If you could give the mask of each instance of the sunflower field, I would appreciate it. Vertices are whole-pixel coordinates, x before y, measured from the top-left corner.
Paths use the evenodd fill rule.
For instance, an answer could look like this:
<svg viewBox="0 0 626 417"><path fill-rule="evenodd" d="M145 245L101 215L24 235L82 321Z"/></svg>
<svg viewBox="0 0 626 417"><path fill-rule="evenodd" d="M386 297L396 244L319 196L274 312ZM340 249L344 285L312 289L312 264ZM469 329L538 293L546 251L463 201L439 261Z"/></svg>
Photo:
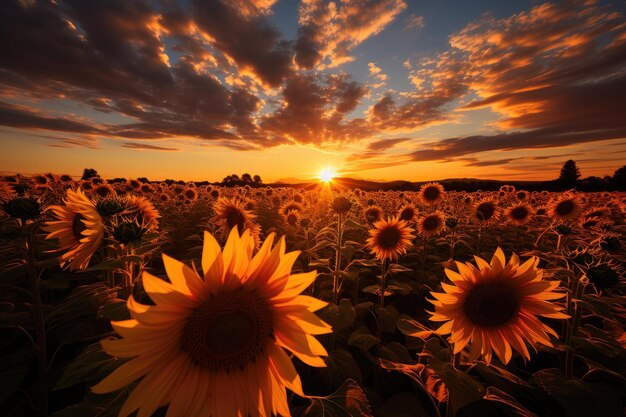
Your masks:
<svg viewBox="0 0 626 417"><path fill-rule="evenodd" d="M0 181L0 399L2 416L109 417L117 416L218 417L279 416L328 417L581 416L622 417L626 395L626 351L624 282L626 193L531 192L504 185L499 191L455 192L437 183L424 184L419 192L340 190L322 186L309 189L261 186L229 187L133 180L109 183L99 177L78 181L67 175L7 176Z"/></svg>

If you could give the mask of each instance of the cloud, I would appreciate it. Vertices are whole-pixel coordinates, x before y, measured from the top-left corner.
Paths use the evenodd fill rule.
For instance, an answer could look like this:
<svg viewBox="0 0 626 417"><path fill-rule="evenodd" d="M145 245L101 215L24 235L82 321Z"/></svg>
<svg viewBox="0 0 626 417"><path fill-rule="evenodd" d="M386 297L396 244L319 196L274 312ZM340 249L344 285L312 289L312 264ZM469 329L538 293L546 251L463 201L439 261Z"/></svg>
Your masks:
<svg viewBox="0 0 626 417"><path fill-rule="evenodd" d="M349 160L369 163L366 167L383 166L386 151L428 127L472 118L473 110L490 109L498 118L472 132L419 143L397 161L444 161L478 157L482 151L544 149L626 138L623 98L626 94L626 27L622 14L591 2L546 3L502 19L486 14L449 37L449 49L433 56L404 60L408 81L413 84L405 91L381 90L387 77L371 56L367 56L369 74L357 79L335 67L356 58L355 48L396 22L401 26L421 21L417 15L399 20L407 5L404 0L303 0L300 6L297 39L289 42L269 21L276 0L192 0L186 2L135 0L65 0L33 2L0 1L0 124L16 129L57 132L66 136L51 146L77 146L90 137L117 139L123 143L144 144L174 138L242 151L291 144L323 145L363 142L369 145ZM70 103L81 108L81 117L53 110L58 103ZM511 163L505 158L465 163L490 165ZM403 138L380 140L374 138L398 136Z"/></svg>
<svg viewBox="0 0 626 417"><path fill-rule="evenodd" d="M411 138L395 138L391 139L384 139L378 140L374 142L369 143L367 149L371 151L384 151L392 148L398 144L411 140Z"/></svg>
<svg viewBox="0 0 626 417"><path fill-rule="evenodd" d="M426 143L409 155L419 161L455 158L487 151L537 149L569 146L575 144L626 138L626 108L621 104L626 93L626 28L623 15L589 3L557 3L540 5L506 19L496 19L490 15L472 23L450 38L452 49L440 55L435 71L424 71L420 74L427 84L441 86L455 73L462 77L461 85L457 85L456 92L462 91L463 86L477 98L461 107L460 111L489 108L503 116L493 124L501 133L450 138ZM396 112L392 101L379 102L380 112L385 119Z"/></svg>
<svg viewBox="0 0 626 417"><path fill-rule="evenodd" d="M242 1L232 3L227 0L216 0L212 1L198 0L192 0L193 10L193 17L200 30L210 37L214 47L235 61L240 70L250 70L264 82L273 87L277 87L289 73L293 52L289 42L281 39L281 34L269 24L262 11L266 11L273 2L242 2L253 3L253 7L238 7Z"/></svg>
<svg viewBox="0 0 626 417"><path fill-rule="evenodd" d="M403 0L345 0L341 2L337 2L322 0L303 0L299 10L299 23L298 36L295 47L296 54L295 60L299 67L309 69L319 66L326 67L335 67L355 59L348 54L355 47L371 37L376 35L386 28L407 6Z"/></svg>
<svg viewBox="0 0 626 417"><path fill-rule="evenodd" d="M103 133L103 130L95 126L76 120L60 117L50 117L23 106L8 104L10 103L0 102L0 125L8 126L14 128L43 130L69 132L87 134Z"/></svg>
<svg viewBox="0 0 626 417"><path fill-rule="evenodd" d="M405 30L418 29L422 29L425 25L425 18L422 16L411 14L406 20L405 26Z"/></svg>
<svg viewBox="0 0 626 417"><path fill-rule="evenodd" d="M174 151L178 151L181 149L176 148L157 146L158 145L153 145L142 143L131 142L127 142L119 146L126 148L141 150L169 151L171 152Z"/></svg>

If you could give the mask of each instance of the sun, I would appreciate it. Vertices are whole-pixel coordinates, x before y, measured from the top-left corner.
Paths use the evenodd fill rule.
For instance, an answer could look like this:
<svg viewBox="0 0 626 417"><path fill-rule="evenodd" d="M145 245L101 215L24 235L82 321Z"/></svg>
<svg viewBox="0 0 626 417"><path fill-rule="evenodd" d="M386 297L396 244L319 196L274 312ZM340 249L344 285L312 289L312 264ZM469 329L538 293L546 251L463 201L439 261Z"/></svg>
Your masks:
<svg viewBox="0 0 626 417"><path fill-rule="evenodd" d="M336 172L331 168L325 168L320 171L319 176L320 181L325 182L327 183L332 181L332 179L336 176Z"/></svg>

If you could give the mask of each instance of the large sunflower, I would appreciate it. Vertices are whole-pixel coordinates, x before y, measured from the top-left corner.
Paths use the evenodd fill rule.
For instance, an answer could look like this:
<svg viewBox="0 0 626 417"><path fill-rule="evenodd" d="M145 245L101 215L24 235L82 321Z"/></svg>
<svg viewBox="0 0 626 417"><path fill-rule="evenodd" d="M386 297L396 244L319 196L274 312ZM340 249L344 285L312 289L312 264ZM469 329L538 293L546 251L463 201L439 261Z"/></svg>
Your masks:
<svg viewBox="0 0 626 417"><path fill-rule="evenodd" d="M405 253L410 246L412 240L415 236L411 233L415 230L410 228L407 222L396 217L383 219L373 224L374 228L369 231L370 236L366 242L366 246L376 258L381 260L390 259L397 259L400 255Z"/></svg>
<svg viewBox="0 0 626 417"><path fill-rule="evenodd" d="M430 302L436 307L429 320L445 323L436 332L440 334L451 334L450 340L454 345L454 354L458 353L471 342L469 358L472 361L482 356L486 362L490 362L494 351L503 363L508 363L512 356L512 349L522 354L527 360L531 358L525 342L552 346L548 334L558 337L555 331L540 321L537 316L558 319L564 319L570 317L561 312L562 307L550 301L564 297L565 293L552 292L559 286L560 281L546 281L542 279L543 271L537 268L540 259L532 257L520 266L518 257L514 253L507 264L503 251L498 247L490 263L475 256L477 268L470 263L456 262L459 273L445 268L445 272L453 285L441 283L444 293L430 292L435 299Z"/></svg>
<svg viewBox="0 0 626 417"><path fill-rule="evenodd" d="M59 250L65 251L59 258L62 266L68 263L71 271L87 268L90 259L99 247L104 236L104 222L94 205L80 189L76 191L68 190L65 202L65 206L55 205L48 208L55 216L56 220L47 222L43 229L49 233L46 239L59 239Z"/></svg>
<svg viewBox="0 0 626 417"><path fill-rule="evenodd" d="M327 304L315 298L299 294L316 279L316 271L291 275L290 270L300 251L285 253L284 237L272 248L274 234L269 236L253 258L254 241L248 229L241 235L233 228L222 251L214 237L205 231L202 259L203 279L193 269L165 255L163 260L170 283L144 272L143 278L144 288L156 306L139 304L130 296L128 306L133 319L111 323L123 340L103 340L103 348L112 355L132 359L121 366L92 389L95 393L113 392L142 377L121 409L120 416L127 416L140 407L139 416L149 416L159 407L169 404L167 417L217 417L290 415L285 388L303 397L301 380L284 348L310 366L325 367L326 351L313 335L330 333L332 328L313 313Z"/></svg>

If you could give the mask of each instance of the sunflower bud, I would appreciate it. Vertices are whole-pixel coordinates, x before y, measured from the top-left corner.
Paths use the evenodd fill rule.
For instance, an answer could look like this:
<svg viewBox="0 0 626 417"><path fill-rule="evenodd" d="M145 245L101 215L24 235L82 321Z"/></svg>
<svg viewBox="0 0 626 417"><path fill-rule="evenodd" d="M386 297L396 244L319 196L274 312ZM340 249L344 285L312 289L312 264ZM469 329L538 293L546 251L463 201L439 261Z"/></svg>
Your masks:
<svg viewBox="0 0 626 417"><path fill-rule="evenodd" d="M586 275L590 282L594 284L598 288L604 289L605 288L609 288L616 284L619 280L618 273L610 265L606 264L599 264L601 265L594 266L590 268L586 271Z"/></svg>
<svg viewBox="0 0 626 417"><path fill-rule="evenodd" d="M334 212L341 215L346 213L349 212L352 206L352 203L348 198L344 197L336 197L332 203L331 207Z"/></svg>
<svg viewBox="0 0 626 417"><path fill-rule="evenodd" d="M97 210L101 216L108 217L120 213L124 211L124 207L120 201L113 199L104 199L106 200L99 201L96 206Z"/></svg>
<svg viewBox="0 0 626 417"><path fill-rule="evenodd" d="M123 244L127 244L139 240L143 236L147 229L136 222L126 221L114 226L112 234L115 240Z"/></svg>
<svg viewBox="0 0 626 417"><path fill-rule="evenodd" d="M558 225L557 225L554 230L560 235L569 235L572 231L572 230L569 226L562 224Z"/></svg>
<svg viewBox="0 0 626 417"><path fill-rule="evenodd" d="M21 197L13 199L7 202L3 205L4 211L10 216L14 218L18 218L24 221L35 218L40 215L41 211L40 205L34 198L30 197Z"/></svg>
<svg viewBox="0 0 626 417"><path fill-rule="evenodd" d="M607 252L617 252L621 247L621 243L618 237L612 236L610 237L605 237L600 243L600 247Z"/></svg>

